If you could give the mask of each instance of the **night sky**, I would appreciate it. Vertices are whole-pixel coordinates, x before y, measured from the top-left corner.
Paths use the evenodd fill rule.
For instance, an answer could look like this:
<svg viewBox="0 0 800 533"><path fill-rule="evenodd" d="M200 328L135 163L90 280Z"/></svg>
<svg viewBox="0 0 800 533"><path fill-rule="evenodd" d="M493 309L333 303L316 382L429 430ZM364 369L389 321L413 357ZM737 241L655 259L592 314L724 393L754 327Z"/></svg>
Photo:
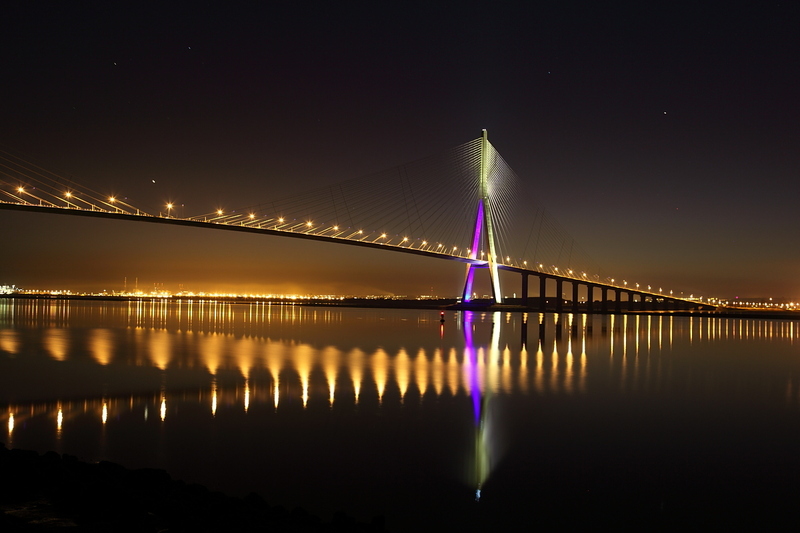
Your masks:
<svg viewBox="0 0 800 533"><path fill-rule="evenodd" d="M132 204L157 211L168 199L177 202L187 215L243 206L399 165L471 141L486 127L492 143L548 210L609 275L705 296L782 296L800 299L800 208L800 5L796 2L269 2L236 4L229 2L13 2L0 16L0 145L91 188L130 197ZM357 294L456 295L462 283L462 264L281 238L7 211L0 211L0 282L29 288L122 289L124 278L147 289L157 283L168 289Z"/></svg>

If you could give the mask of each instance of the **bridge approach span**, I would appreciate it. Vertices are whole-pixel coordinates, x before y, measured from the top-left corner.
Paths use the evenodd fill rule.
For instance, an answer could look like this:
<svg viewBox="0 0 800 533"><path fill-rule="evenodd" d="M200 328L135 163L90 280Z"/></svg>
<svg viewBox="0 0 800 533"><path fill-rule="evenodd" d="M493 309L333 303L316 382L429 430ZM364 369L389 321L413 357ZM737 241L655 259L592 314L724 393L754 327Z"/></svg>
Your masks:
<svg viewBox="0 0 800 533"><path fill-rule="evenodd" d="M612 309L620 312L623 294L628 295L626 309L630 309L634 303L639 308L654 308L659 307L673 309L698 308L697 302L645 291L635 290L594 281L498 263L497 267L501 270L521 275L522 281L520 304L528 308L528 277L534 276L539 278L539 289L538 308L542 311L550 309L561 311L566 307L579 311L578 287L584 286L587 293L586 301L579 306L582 310L606 312ZM285 237L391 251L470 264L478 268L488 267L488 261L431 250L419 249L386 243L351 239L327 235L251 226L211 222L192 219L115 212L111 211L44 206L6 202L0 202L0 209L51 214L88 217L220 230ZM572 300L568 301L556 296L562 294L564 281L572 286ZM556 288L554 297L547 297L547 280L555 282ZM595 302L593 295L599 289L602 298ZM614 301L607 298L609 291L615 294Z"/></svg>

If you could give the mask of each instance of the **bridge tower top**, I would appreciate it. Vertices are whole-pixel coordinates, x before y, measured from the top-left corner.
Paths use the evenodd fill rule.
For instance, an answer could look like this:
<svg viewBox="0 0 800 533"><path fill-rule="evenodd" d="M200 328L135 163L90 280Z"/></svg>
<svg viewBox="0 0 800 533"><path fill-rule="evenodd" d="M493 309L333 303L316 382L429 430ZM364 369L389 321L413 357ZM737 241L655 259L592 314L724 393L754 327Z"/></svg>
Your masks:
<svg viewBox="0 0 800 533"><path fill-rule="evenodd" d="M475 269L481 266L488 266L494 301L502 304L502 295L499 280L497 261L497 251L490 198L489 178L493 162L493 151L488 141L488 130L482 129L479 184L479 197L473 237L472 246L470 253L471 259L477 259L478 250L484 245L488 250L488 259L486 264L480 265L473 263L467 265L465 283L462 300L466 302L471 300L473 295L472 290L474 281Z"/></svg>

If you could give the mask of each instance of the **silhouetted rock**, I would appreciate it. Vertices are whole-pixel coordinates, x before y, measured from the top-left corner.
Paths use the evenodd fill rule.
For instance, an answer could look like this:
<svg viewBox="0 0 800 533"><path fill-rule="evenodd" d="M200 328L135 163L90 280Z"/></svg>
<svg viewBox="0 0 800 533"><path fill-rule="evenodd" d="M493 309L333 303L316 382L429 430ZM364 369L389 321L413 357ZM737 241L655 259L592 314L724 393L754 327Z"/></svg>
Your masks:
<svg viewBox="0 0 800 533"><path fill-rule="evenodd" d="M376 532L384 530L383 519L374 519L369 523L361 523L340 511L328 524L300 507L288 512L281 506L270 507L259 495L252 493L243 498L234 498L198 485L172 479L166 471L157 469L129 470L120 465L105 461L94 464L82 462L73 456L48 452L42 455L32 451L9 450L0 442L0 504L4 511L0 516L0 531L33 531L65 526L77 532L121 531L126 532L199 532L236 531L283 532L352 531Z"/></svg>

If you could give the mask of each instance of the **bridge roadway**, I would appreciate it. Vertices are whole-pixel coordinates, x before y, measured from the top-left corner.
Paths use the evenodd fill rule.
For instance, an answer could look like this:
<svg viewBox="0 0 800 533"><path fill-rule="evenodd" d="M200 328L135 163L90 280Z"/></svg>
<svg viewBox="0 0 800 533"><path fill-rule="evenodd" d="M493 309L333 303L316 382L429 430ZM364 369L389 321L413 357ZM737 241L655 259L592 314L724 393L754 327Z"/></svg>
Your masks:
<svg viewBox="0 0 800 533"><path fill-rule="evenodd" d="M612 305L614 311L621 312L624 302L626 311L633 308L643 309L684 310L710 307L698 302L641 290L635 290L610 284L498 263L498 269L519 274L522 280L519 302L522 307L530 307L529 286L529 276L539 277L539 294L537 307L543 312L550 309L561 313L566 305L576 311L607 313ZM486 261L435 251L371 241L356 240L335 236L260 227L203 221L186 218L180 218L87 209L45 206L0 201L0 209L21 211L145 222L250 233L288 237L392 251L472 264L482 267L489 267ZM572 300L568 301L562 298L564 281L572 286ZM556 286L554 297L547 296L547 280L553 280ZM580 286L586 287L587 296L585 304L580 303L578 296ZM609 291L615 294L614 301L608 298ZM594 300L594 294L599 291L600 300ZM627 301L622 301L622 295L627 295Z"/></svg>

